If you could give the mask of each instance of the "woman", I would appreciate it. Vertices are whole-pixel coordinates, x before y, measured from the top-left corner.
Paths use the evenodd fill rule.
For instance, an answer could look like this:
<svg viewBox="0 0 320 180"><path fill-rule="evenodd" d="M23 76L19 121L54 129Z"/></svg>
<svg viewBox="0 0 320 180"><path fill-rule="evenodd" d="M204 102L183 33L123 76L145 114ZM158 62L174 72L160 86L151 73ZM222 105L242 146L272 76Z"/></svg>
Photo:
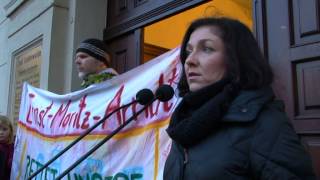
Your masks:
<svg viewBox="0 0 320 180"><path fill-rule="evenodd" d="M13 128L11 123L9 119L5 116L0 115L0 179L3 180L9 180L10 178L11 166L13 154L13 149L14 149L13 145L14 137L13 132Z"/></svg>
<svg viewBox="0 0 320 180"><path fill-rule="evenodd" d="M273 75L269 65L264 59L250 30L239 21L226 18L205 18L194 21L188 28L182 43L180 57L184 70L178 85L179 93L183 98L173 114L167 132L173 141L172 147L165 165L164 180L175 179L199 180L226 179L315 179L310 158L290 124L283 110L283 103L274 100L274 95L270 85L273 79Z"/></svg>

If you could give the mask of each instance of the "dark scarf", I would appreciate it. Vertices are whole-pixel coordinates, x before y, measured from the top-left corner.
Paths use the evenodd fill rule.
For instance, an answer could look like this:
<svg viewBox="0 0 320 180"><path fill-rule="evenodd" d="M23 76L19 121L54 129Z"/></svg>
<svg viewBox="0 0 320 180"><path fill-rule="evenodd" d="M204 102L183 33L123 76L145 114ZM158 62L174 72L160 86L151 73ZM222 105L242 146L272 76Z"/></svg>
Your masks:
<svg viewBox="0 0 320 180"><path fill-rule="evenodd" d="M173 113L171 119L167 132L172 139L180 144L186 148L194 145L198 143L209 135L217 128L221 125L220 121L225 113L229 105L237 94L239 90L238 86L231 82L227 79L223 79L213 84L199 90L195 92L190 92L184 96L182 100Z"/></svg>

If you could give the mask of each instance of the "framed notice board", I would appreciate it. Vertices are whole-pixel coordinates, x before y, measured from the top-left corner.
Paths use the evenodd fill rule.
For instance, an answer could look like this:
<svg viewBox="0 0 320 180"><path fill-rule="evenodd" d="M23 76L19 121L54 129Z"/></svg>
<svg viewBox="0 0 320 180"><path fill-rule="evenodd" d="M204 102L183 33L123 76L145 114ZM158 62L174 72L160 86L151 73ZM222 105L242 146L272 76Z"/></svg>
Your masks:
<svg viewBox="0 0 320 180"><path fill-rule="evenodd" d="M40 77L42 58L42 40L38 40L14 53L13 54L12 69L11 74L13 75L11 79L11 113L13 120L14 127L16 127L19 116L19 111L21 99L21 95L24 82L27 82L35 87L40 87Z"/></svg>

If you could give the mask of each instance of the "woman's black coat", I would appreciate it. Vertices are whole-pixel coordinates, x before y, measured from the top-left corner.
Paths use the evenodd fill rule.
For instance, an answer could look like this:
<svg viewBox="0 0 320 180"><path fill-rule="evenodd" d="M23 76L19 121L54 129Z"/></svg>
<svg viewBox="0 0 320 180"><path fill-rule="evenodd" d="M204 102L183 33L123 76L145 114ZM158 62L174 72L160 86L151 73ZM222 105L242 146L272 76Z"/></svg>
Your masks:
<svg viewBox="0 0 320 180"><path fill-rule="evenodd" d="M164 180L177 180L181 179L190 180L220 180L235 179L239 180L244 179L268 179L272 180L279 179L315 179L311 164L311 160L305 149L301 144L298 137L288 119L283 111L283 104L279 101L273 101L273 92L271 88L266 88L258 91L241 91L240 93L231 104L226 114L220 122L220 127L198 143L187 148L183 148L178 142L173 141L172 147L165 165L164 176ZM211 111L209 106L208 111Z"/></svg>

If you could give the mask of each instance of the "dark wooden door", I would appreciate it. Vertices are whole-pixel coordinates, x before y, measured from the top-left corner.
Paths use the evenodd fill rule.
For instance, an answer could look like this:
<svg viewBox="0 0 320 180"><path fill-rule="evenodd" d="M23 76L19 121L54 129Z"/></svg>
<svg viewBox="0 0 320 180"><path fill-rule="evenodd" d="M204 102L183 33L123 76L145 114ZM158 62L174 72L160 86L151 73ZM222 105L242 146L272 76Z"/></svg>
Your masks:
<svg viewBox="0 0 320 180"><path fill-rule="evenodd" d="M320 16L320 0L256 0L254 5L255 9L256 21L257 37L275 73L275 81L273 86L277 96L285 101L286 107L286 111L298 134L312 156L314 167L318 177L320 178Z"/></svg>
<svg viewBox="0 0 320 180"><path fill-rule="evenodd" d="M112 67L116 69L119 73L123 73L139 65L140 65L141 57L143 46L143 30L139 29L137 29L129 32L124 35L114 39L107 41L108 46L109 46L112 58Z"/></svg>

